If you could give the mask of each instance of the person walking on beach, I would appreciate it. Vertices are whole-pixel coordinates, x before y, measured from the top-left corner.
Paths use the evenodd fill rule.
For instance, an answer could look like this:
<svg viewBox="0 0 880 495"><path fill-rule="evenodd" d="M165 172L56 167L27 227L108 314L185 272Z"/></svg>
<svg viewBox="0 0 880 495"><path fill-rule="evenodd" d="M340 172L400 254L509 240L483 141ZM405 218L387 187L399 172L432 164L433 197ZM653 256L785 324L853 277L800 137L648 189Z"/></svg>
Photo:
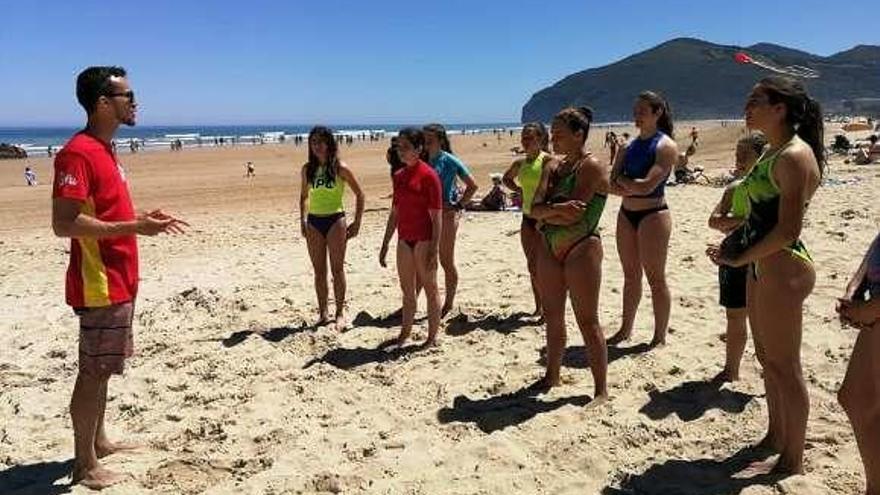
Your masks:
<svg viewBox="0 0 880 495"><path fill-rule="evenodd" d="M443 212L443 224L440 247L440 263L444 271L445 297L441 312L441 317L447 315L453 308L459 278L455 262L455 249L457 233L463 206L469 203L478 188L467 166L453 154L446 130L441 124L430 124L423 127L427 157L431 165L438 174L442 184ZM465 190L460 195L456 184L457 178L464 182Z"/></svg>
<svg viewBox="0 0 880 495"><path fill-rule="evenodd" d="M726 310L726 357L724 369L714 379L726 382L738 381L740 364L747 340L747 324L748 312L746 306L747 267L733 267L722 265L718 267L720 303ZM725 234L725 242L735 242L742 233L742 225L748 215L749 205L745 190L741 187L742 179L757 161L766 146L766 140L762 134L756 132L739 139L736 148L736 162L734 170L734 182L728 185L709 218L709 227Z"/></svg>
<svg viewBox="0 0 880 495"><path fill-rule="evenodd" d="M809 399L801 365L800 353L804 302L813 289L816 277L811 256L800 239L806 209L821 181L825 161L822 112L819 103L809 96L801 83L784 77L775 76L759 80L745 102L746 127L762 131L770 145L740 186L746 191L750 207L741 244L731 246L710 246L706 252L715 263L734 267L749 266L747 306L758 358L763 367L769 417L768 435L758 445L780 453L776 463L761 463L752 467L755 472L771 471L782 474L804 473L803 457L809 406Z"/></svg>
<svg viewBox="0 0 880 495"><path fill-rule="evenodd" d="M315 289L317 294L319 313L318 326L330 323L328 309L327 259L329 255L336 308L335 323L337 330L346 330L348 326L346 312L346 282L344 264L348 240L358 236L365 204L364 194L351 168L338 158L338 145L331 130L321 125L311 129L308 139L308 162L302 166L300 196L301 232L306 241L314 272ZM354 221L346 227L343 196L347 184L356 196L356 207Z"/></svg>
<svg viewBox="0 0 880 495"><path fill-rule="evenodd" d="M669 240L672 228L672 220L665 198L665 185L678 157L678 150L673 137L673 120L669 105L661 95L646 90L638 96L633 109L635 124L640 134L618 155L610 176L612 193L623 197L617 220L617 248L624 273L623 312L620 330L607 340L611 346L630 339L636 314L642 295L642 278L645 274L651 290L654 315L654 334L651 347L665 344L671 306L671 298L665 274Z"/></svg>
<svg viewBox="0 0 880 495"><path fill-rule="evenodd" d="M182 233L186 223L159 210L136 214L130 196L126 177L110 144L119 125L135 126L137 106L124 69L117 67L91 67L78 74L75 94L89 117L85 129L74 135L57 155L54 164L52 227L57 236L71 238L70 261L66 279L66 300L79 317L79 367L70 405L74 434L75 455L71 482L100 490L121 481L123 477L101 466L98 459L133 446L108 440L104 421L109 377L123 372L126 359L133 354L132 322L139 278L137 235L156 235L160 233Z"/></svg>
<svg viewBox="0 0 880 495"><path fill-rule="evenodd" d="M437 268L443 223L442 216L442 186L437 172L422 160L425 149L425 136L422 130L414 128L405 128L398 133L397 152L405 166L393 174L393 200L379 254L380 266L385 267L390 240L396 229L398 236L396 252L397 267L402 297L402 322L400 334L394 342L401 347L410 337L416 308L417 284L424 288L427 299L428 315L428 335L424 345L430 346L435 344L440 325L440 302L437 281Z"/></svg>
<svg viewBox="0 0 880 495"><path fill-rule="evenodd" d="M37 178L35 171L29 166L27 166L24 171L24 176L27 186L31 186L30 187L38 185Z"/></svg>
<svg viewBox="0 0 880 495"><path fill-rule="evenodd" d="M838 301L837 310L842 322L859 330L845 377L838 394L839 401L845 410L851 422L862 459L867 481L865 495L880 495L880 233L870 246L858 269L849 283L844 296Z"/></svg>
<svg viewBox="0 0 880 495"><path fill-rule="evenodd" d="M255 176L255 167L252 161L248 161L245 166L246 170L245 178L254 178Z"/></svg>
<svg viewBox="0 0 880 495"><path fill-rule="evenodd" d="M521 145L525 153L525 157L514 161L505 173L502 180L505 186L522 197L522 221L520 231L521 245L527 262L535 305L534 316L541 317L543 313L543 306L541 301L537 271L538 250L543 242L543 237L537 229L537 220L531 216L531 212L535 193L540 183L544 167L554 161L549 152L549 134L544 124L537 122L525 124L521 133Z"/></svg>
<svg viewBox="0 0 880 495"><path fill-rule="evenodd" d="M594 381L594 401L607 399L607 349L598 315L598 308L602 271L603 248L598 232L598 224L603 212L609 188L607 170L585 147L593 116L591 108L569 108L562 110L554 117L551 128L553 151L563 159L544 167L532 209L532 215L538 222L543 239L538 250L538 275L546 325L547 355L546 374L534 386L542 391L560 384L560 371L566 343L565 308L568 294L590 360L589 365Z"/></svg>

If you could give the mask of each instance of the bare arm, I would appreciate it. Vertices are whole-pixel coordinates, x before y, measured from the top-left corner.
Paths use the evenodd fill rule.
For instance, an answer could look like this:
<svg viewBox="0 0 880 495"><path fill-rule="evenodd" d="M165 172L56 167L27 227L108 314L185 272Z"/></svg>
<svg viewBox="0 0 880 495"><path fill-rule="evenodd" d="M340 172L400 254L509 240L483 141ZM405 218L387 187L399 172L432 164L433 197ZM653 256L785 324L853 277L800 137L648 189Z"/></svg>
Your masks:
<svg viewBox="0 0 880 495"><path fill-rule="evenodd" d="M356 208L354 221L348 228L348 238L355 237L359 231L365 207L365 196L354 174L348 166L341 162L340 167L340 173L342 177L351 188L356 197Z"/></svg>
<svg viewBox="0 0 880 495"><path fill-rule="evenodd" d="M145 235L152 236L162 232L175 233L182 233L181 225L188 225L184 222L166 215L160 211L139 214L135 220L127 221L103 221L81 212L81 202L75 200L60 198L54 198L52 212L52 225L54 234L60 237L83 238L101 238L128 235Z"/></svg>
<svg viewBox="0 0 880 495"><path fill-rule="evenodd" d="M463 205L469 204L470 201L478 189L476 182L474 180L472 175L467 175L460 177L465 184L466 188L463 194L458 203L458 204Z"/></svg>
<svg viewBox="0 0 880 495"><path fill-rule="evenodd" d="M308 183L306 169L306 165L303 165L301 170L300 193L299 201L301 234L305 237L307 230L308 202Z"/></svg>
<svg viewBox="0 0 880 495"><path fill-rule="evenodd" d="M531 212L531 216L538 220L549 223L554 223L560 221L560 212L557 205L547 203L547 197L548 192L550 175L555 168L559 166L559 162L553 158L544 163L539 184L535 192Z"/></svg>
<svg viewBox="0 0 880 495"><path fill-rule="evenodd" d="M725 190L719 202L715 207L709 218L708 223L710 228L726 233L733 231L743 223L745 219L730 216L730 211L732 203L733 187L728 187Z"/></svg>
<svg viewBox="0 0 880 495"><path fill-rule="evenodd" d="M767 235L744 252L735 262L735 267L756 261L781 250L790 245L798 239L801 233L806 206L811 194L810 187L810 178L813 170L817 170L815 159L810 152L808 156L805 150L797 152L788 152L781 154L773 170L773 176L780 190L779 214L777 223Z"/></svg>
<svg viewBox="0 0 880 495"><path fill-rule="evenodd" d="M627 178L622 176L617 179L618 185L628 192L629 195L642 195L647 194L654 190L661 182L666 180L678 159L677 145L670 138L664 137L658 146L655 163L652 166L644 178L637 179Z"/></svg>
<svg viewBox="0 0 880 495"><path fill-rule="evenodd" d="M515 180L519 172L522 162L522 160L515 160L504 174L502 180L504 186L513 191L520 193L522 192L522 188Z"/></svg>
<svg viewBox="0 0 880 495"><path fill-rule="evenodd" d="M396 207L392 205L391 209L389 211L389 215L386 223L386 227L380 251L379 258L380 265L385 268L386 264L386 257L390 241L397 227L397 212Z"/></svg>
<svg viewBox="0 0 880 495"><path fill-rule="evenodd" d="M869 247L858 268L847 285L844 297L845 299L850 300L854 297L856 291L866 276L869 259L874 242L880 242L880 236L876 239Z"/></svg>
<svg viewBox="0 0 880 495"><path fill-rule="evenodd" d="M625 196L631 193L619 183L619 179L622 177L622 172L623 164L625 159L626 151L625 147L618 147L609 175L609 193L620 196Z"/></svg>

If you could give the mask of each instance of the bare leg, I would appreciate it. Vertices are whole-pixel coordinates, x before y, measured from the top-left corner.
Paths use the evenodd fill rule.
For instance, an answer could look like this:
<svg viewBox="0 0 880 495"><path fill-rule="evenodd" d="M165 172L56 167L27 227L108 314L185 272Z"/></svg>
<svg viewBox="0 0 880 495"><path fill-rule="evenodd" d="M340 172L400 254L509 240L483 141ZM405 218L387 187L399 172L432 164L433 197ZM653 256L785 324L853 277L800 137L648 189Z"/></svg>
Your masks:
<svg viewBox="0 0 880 495"><path fill-rule="evenodd" d="M637 235L638 243L639 257L651 290L655 324L654 333L651 346L665 345L671 307L671 298L665 274L669 240L672 228L671 214L667 209L645 217L640 224Z"/></svg>
<svg viewBox="0 0 880 495"><path fill-rule="evenodd" d="M441 265L444 271L445 287L445 298L441 312L441 317L445 316L452 310L457 289L458 281L458 273L455 264L455 246L460 214L457 210L444 210L442 213L442 227L440 237L439 256Z"/></svg>
<svg viewBox="0 0 880 495"><path fill-rule="evenodd" d="M347 243L346 221L343 217L336 222L328 233L326 244L329 257L333 283L334 295L336 307L335 322L337 330L342 331L348 329L348 324L345 313L346 307L346 279L344 266Z"/></svg>
<svg viewBox="0 0 880 495"><path fill-rule="evenodd" d="M739 308L735 309L726 309L727 326L726 331L726 360L724 369L719 376L720 379L731 382L739 380L740 365L747 341L747 324L748 310L744 308Z"/></svg>
<svg viewBox="0 0 880 495"><path fill-rule="evenodd" d="M398 338L398 345L403 345L408 339L411 333L416 306L416 267L415 250L404 241L399 240L397 246L397 266L400 286L402 293L402 316L401 331Z"/></svg>
<svg viewBox="0 0 880 495"><path fill-rule="evenodd" d="M863 330L859 333L842 386L838 394L839 401L848 415L854 431L866 474L866 495L880 495L880 358L880 322L870 330Z"/></svg>
<svg viewBox="0 0 880 495"><path fill-rule="evenodd" d="M521 243L527 262L535 304L534 316L542 316L543 312L537 274L537 267L538 249L541 247L537 244L543 241L542 236L535 228L523 222L520 232Z"/></svg>
<svg viewBox="0 0 880 495"><path fill-rule="evenodd" d="M439 332L441 316L439 290L437 283L437 268L436 263L430 263L429 259L430 241L420 242L415 246L415 265L418 282L424 289L427 300L428 320L428 336L424 346L432 346L436 344L436 337Z"/></svg>
<svg viewBox="0 0 880 495"><path fill-rule="evenodd" d="M752 276L751 268L747 280L747 306L749 325L752 331L754 344L757 358L762 367L762 372L768 411L768 429L764 438L755 445L759 448L768 449L780 453L784 444L784 427L778 388L773 380L772 375L766 371L767 363L763 332L764 326L761 315L757 310L757 301L761 299L761 288Z"/></svg>
<svg viewBox="0 0 880 495"><path fill-rule="evenodd" d="M618 253L621 261L624 277L623 300L623 311L620 328L607 342L610 346L629 340L632 334L635 317L640 301L642 293L642 279L643 271L639 253L638 233L620 211L617 220L616 240Z"/></svg>
<svg viewBox="0 0 880 495"><path fill-rule="evenodd" d="M306 238L308 251L314 270L314 281L319 310L319 316L318 325L329 323L328 304L327 261L327 247L326 240L313 226L309 225L306 228Z"/></svg>
<svg viewBox="0 0 880 495"><path fill-rule="evenodd" d="M97 424L95 439L95 452L98 459L102 458L113 454L119 452L137 449L139 446L135 444L122 442L114 442L110 441L106 434L104 417L106 408L107 391L109 379L101 385L99 396L99 402L98 406L99 414Z"/></svg>
<svg viewBox="0 0 880 495"><path fill-rule="evenodd" d="M608 354L598 315L599 294L601 285L603 250L601 240L595 237L591 237L577 245L569 254L565 263L565 279L570 291L572 306L583 338L589 359L589 363L594 382L594 400L602 401L608 397L607 380Z"/></svg>
<svg viewBox="0 0 880 495"><path fill-rule="evenodd" d="M547 362L545 375L538 384L539 388L546 389L559 385L561 365L566 343L565 312L567 289L565 285L565 277L564 268L550 252L546 245L542 244L537 249L538 276L543 302L546 337Z"/></svg>
<svg viewBox="0 0 880 495"><path fill-rule="evenodd" d="M783 444L779 459L774 469L777 473L796 474L803 473L803 456L809 407L809 398L802 372L800 354L802 331L803 302L812 290L815 282L815 273L812 267L792 257L789 253L782 251L762 259L759 265L760 271L757 283L761 297L755 300L755 309L760 315L761 333L764 343L766 362L765 372L772 377L773 385L778 388L780 404L785 404L780 410L783 423Z"/></svg>
<svg viewBox="0 0 880 495"><path fill-rule="evenodd" d="M99 418L103 415L102 387L105 392L109 376L94 376L80 372L77 376L70 404L70 411L74 432L75 456L72 478L73 484L80 484L93 489L102 489L122 481L123 477L104 468L99 463L95 448Z"/></svg>

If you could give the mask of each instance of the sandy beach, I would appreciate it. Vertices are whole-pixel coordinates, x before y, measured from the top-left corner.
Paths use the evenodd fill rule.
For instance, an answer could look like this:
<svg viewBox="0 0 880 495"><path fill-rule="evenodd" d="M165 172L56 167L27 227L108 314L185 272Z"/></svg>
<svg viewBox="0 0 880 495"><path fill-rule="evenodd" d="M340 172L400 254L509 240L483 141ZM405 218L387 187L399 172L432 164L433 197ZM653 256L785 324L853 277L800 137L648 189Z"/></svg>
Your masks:
<svg viewBox="0 0 880 495"><path fill-rule="evenodd" d="M519 243L519 212L466 213L459 231L457 260L461 277L456 308L446 322L437 349L386 352L375 348L399 329L384 317L401 305L395 267L380 268L377 258L392 188L384 159L386 143L357 143L340 151L363 185L368 198L362 233L349 244L346 266L352 331L311 327L317 313L311 266L297 224L296 201L305 148L290 144L121 155L137 208L165 208L193 225L185 236L139 239L142 281L135 316L135 352L124 377L111 379L107 418L110 435L143 444L140 450L107 458L107 467L132 477L104 493L231 494L357 493L456 494L535 493L570 494L854 494L865 488L862 466L849 423L835 398L857 333L836 321L833 305L880 226L880 168L845 165L841 157L832 157L825 184L811 201L802 237L816 261L816 288L806 304L802 358L811 399L804 476L730 480L743 466L739 450L759 440L766 429L766 406L759 369L750 337L739 382L718 387L708 382L724 365L724 311L718 304L717 269L704 254L706 243L721 239L705 222L723 190L699 185L671 187L666 192L674 223L667 273L674 302L668 346L647 352L652 322L649 290L643 296L633 342L609 353L610 402L589 408L592 383L581 338L570 311L562 387L533 398L517 392L543 374L544 329L524 314L533 310L528 274ZM67 408L76 372L77 319L62 301L69 240L55 238L50 228L51 160L29 159L42 184L27 188L21 175L26 161L0 161L0 494L64 493L74 445ZM471 168L481 188L511 163L520 136L495 135L454 136L453 148ZM610 198L601 222L605 254L599 315L608 336L619 327L623 279L613 237L619 199ZM699 122L701 147L690 162L714 174L730 168L741 125ZM603 128L591 133L590 147L604 161ZM677 123L681 149L687 146L690 122ZM255 162L257 178L244 179L245 161ZM426 336L424 320L414 328L417 340ZM91 493L80 486L71 493Z"/></svg>

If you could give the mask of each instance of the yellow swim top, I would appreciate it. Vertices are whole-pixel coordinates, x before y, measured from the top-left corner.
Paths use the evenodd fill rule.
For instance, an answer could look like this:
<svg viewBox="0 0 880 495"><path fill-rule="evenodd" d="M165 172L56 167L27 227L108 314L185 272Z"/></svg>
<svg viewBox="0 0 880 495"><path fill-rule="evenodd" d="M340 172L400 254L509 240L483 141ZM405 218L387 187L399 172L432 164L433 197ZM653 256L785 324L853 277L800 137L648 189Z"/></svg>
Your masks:
<svg viewBox="0 0 880 495"><path fill-rule="evenodd" d="M345 186L345 181L339 176L338 171L334 177L330 177L327 172L326 167L320 166L316 171L313 183L309 186L309 214L324 216L330 215L344 211L343 198Z"/></svg>

